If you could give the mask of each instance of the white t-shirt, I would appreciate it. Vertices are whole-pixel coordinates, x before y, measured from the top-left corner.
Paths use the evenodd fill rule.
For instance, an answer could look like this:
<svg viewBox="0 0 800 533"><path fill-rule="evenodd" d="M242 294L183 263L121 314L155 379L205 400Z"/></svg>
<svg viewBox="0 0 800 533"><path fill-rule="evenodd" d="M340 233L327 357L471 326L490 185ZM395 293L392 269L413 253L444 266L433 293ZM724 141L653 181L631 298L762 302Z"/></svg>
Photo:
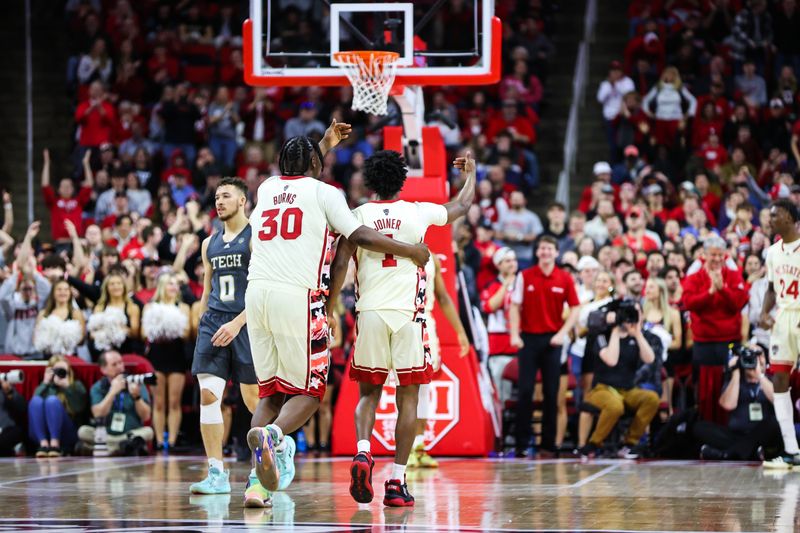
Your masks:
<svg viewBox="0 0 800 533"><path fill-rule="evenodd" d="M410 259L391 256L359 248L356 253L357 311L377 311L388 312L384 318L394 330L398 322L406 322L425 310L427 276L424 269L418 268ZM429 226L434 225L441 226L447 224L448 216L445 206L429 203L413 203L400 200L384 202L370 202L359 207L353 212L360 223L400 242L414 244L422 241Z"/></svg>
<svg viewBox="0 0 800 533"><path fill-rule="evenodd" d="M773 283L774 290L776 294L776 302L779 310L800 310L800 298L798 298L800 290L800 239L791 243L777 242L769 247L766 260L766 273L768 281Z"/></svg>
<svg viewBox="0 0 800 533"><path fill-rule="evenodd" d="M285 177L273 176L260 185L257 195L257 204L250 217L252 232L252 252L249 270L248 281L264 281L282 286L293 286L306 289L327 291L329 287L330 264L332 257L331 246L335 239L332 231L348 237L361 225L349 209L343 195L339 190L312 177L300 176Z"/></svg>

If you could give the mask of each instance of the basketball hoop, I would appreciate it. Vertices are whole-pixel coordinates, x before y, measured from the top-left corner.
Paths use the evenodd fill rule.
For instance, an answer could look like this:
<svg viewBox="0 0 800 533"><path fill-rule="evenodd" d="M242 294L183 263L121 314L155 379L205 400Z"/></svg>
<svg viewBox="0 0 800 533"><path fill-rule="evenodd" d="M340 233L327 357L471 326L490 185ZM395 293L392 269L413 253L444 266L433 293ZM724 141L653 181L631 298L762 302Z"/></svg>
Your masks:
<svg viewBox="0 0 800 533"><path fill-rule="evenodd" d="M384 115L388 113L387 107L388 97L394 82L399 54L394 52L384 51L344 51L333 53L333 59L344 71L353 88L353 96L352 109L376 115Z"/></svg>

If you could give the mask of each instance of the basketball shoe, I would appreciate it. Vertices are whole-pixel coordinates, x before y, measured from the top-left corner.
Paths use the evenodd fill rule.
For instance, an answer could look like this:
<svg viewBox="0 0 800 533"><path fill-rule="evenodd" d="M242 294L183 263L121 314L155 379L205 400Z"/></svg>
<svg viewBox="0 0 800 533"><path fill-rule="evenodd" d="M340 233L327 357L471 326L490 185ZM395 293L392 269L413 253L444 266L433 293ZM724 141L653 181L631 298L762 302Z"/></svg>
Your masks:
<svg viewBox="0 0 800 533"><path fill-rule="evenodd" d="M409 507L414 506L415 501L413 496L408 491L404 476L403 483L399 480L387 480L385 483L385 494L383 504L390 507Z"/></svg>
<svg viewBox="0 0 800 533"><path fill-rule="evenodd" d="M294 458L296 451L296 444L293 438L287 435L279 446L275 450L275 458L279 475L279 483L278 490L285 490L291 483L295 475L296 471L294 463Z"/></svg>
<svg viewBox="0 0 800 533"><path fill-rule="evenodd" d="M351 476L350 493L356 502L361 503L370 503L374 496L374 492L372 482L372 476L374 465L374 461L370 452L360 452L353 458L350 469Z"/></svg>
<svg viewBox="0 0 800 533"><path fill-rule="evenodd" d="M190 492L194 494L204 494L208 495L219 494L229 494L231 491L229 480L229 471L221 471L214 467L209 467L208 475L204 480L195 483L190 486Z"/></svg>
<svg viewBox="0 0 800 533"><path fill-rule="evenodd" d="M424 444L412 450L411 456L415 456L417 467L422 468L438 468L439 465L438 462L427 453L424 448Z"/></svg>
<svg viewBox="0 0 800 533"><path fill-rule="evenodd" d="M782 455L770 460L763 461L762 466L766 469L788 470L800 468L800 453L795 455Z"/></svg>
<svg viewBox="0 0 800 533"><path fill-rule="evenodd" d="M273 438L271 433L266 427L256 427L250 429L247 435L247 440L249 448L253 452L255 460L255 471L259 481L267 491L274 491L278 489L280 478L276 463Z"/></svg>
<svg viewBox="0 0 800 533"><path fill-rule="evenodd" d="M271 494L262 486L257 477L252 471L249 476L247 485L245 490L244 503L244 508L265 508L271 506Z"/></svg>

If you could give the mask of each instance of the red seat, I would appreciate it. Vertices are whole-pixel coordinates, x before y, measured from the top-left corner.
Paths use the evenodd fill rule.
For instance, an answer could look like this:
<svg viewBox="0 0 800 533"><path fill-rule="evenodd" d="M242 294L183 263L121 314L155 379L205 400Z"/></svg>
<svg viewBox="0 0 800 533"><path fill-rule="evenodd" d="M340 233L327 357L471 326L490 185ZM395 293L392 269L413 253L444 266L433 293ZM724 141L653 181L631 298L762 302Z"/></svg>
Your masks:
<svg viewBox="0 0 800 533"><path fill-rule="evenodd" d="M181 55L185 57L187 56L207 58L207 59L211 64L216 60L217 50L213 45L196 43L192 43L190 44L185 44L181 50Z"/></svg>

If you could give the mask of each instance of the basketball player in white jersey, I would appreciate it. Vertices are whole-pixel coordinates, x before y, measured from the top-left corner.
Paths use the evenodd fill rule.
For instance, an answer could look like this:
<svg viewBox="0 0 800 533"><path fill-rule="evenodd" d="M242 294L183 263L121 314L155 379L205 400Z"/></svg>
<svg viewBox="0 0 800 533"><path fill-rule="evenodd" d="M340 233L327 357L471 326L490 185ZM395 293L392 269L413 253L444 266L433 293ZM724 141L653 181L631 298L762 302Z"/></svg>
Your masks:
<svg viewBox="0 0 800 533"><path fill-rule="evenodd" d="M432 362L433 372L432 380L441 369L441 356L437 325L434 320L433 313L434 303L438 302L441 312L456 333L459 345L459 357L465 357L469 352L469 340L459 317L458 312L445 286L441 270L441 264L436 254L432 254L431 259L426 266L427 292L430 296L426 298L425 316ZM407 464L407 468L438 468L438 462L429 455L425 449L425 432L427 421L431 414L430 390L430 384L422 384L419 388L419 396L415 437Z"/></svg>
<svg viewBox="0 0 800 533"><path fill-rule="evenodd" d="M800 466L800 454L794 426L794 410L791 399L789 385L790 375L797 362L800 348L800 235L796 226L800 216L796 206L787 199L778 199L770 206L770 224L773 235L779 234L781 239L768 249L766 263L768 286L761 313L761 324L766 330L771 327L770 348L770 358L773 375L775 414L780 426L784 444L784 455L763 463L766 468L791 468ZM778 310L774 322L769 313L777 302Z"/></svg>
<svg viewBox="0 0 800 533"><path fill-rule="evenodd" d="M254 456L256 474L263 487L270 491L278 490L280 476L293 477L294 471L291 454L281 453L285 447L284 436L302 427L317 409L324 394L329 366L328 327L325 304L329 283L331 248L337 234L378 253L401 257L421 266L426 264L430 255L426 246L418 242L409 243L393 240L365 226L351 213L341 191L316 179L322 170L325 153L349 135L350 126L333 121L319 145L306 137L294 137L285 142L278 157L282 176L273 176L260 185L257 195L257 204L250 218L252 230L252 250L245 301L251 349L259 387L259 401L247 439Z"/></svg>
<svg viewBox="0 0 800 533"><path fill-rule="evenodd" d="M356 340L350 367L350 378L359 382L360 399L356 410L357 454L352 462L350 493L358 503L368 503L373 499L372 474L374 463L370 451L370 438L375 421L375 412L380 399L383 385L392 369L396 373L398 381L396 396L398 415L395 432L396 447L395 460L390 478L385 483L384 506L414 506L414 498L409 494L405 480L405 469L414 438L420 384L429 384L432 373L432 363L425 324L426 288L426 271L407 260L356 248L348 239L340 239L333 267L331 305L336 301L350 259L355 252L357 311ZM470 154L455 160L454 165L464 173L466 180L456 200L445 205L407 202L397 199L408 173L400 153L384 150L375 153L364 162L364 182L379 198L358 208L353 212L361 222L398 241L409 243L421 242L429 226L449 224L466 213L474 198L475 188L475 163Z"/></svg>

